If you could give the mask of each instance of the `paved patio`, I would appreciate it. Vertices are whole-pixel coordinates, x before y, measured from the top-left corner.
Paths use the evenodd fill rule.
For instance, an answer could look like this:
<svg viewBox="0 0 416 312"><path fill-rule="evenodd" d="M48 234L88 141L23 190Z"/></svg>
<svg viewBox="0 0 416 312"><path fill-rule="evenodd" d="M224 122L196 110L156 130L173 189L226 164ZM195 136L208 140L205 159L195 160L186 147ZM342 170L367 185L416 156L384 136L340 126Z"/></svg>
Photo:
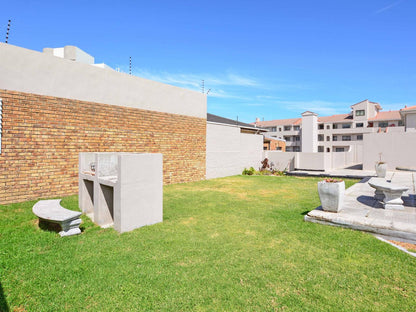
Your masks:
<svg viewBox="0 0 416 312"><path fill-rule="evenodd" d="M317 171L299 170L289 171L287 175L306 176L331 177L338 178L349 178L362 179L366 177L371 177L376 176L376 175L374 170L370 171L366 170L348 169L330 169L332 170L322 171Z"/></svg>
<svg viewBox="0 0 416 312"><path fill-rule="evenodd" d="M367 177L346 190L343 207L339 213L326 212L319 207L305 215L305 221L337 226L370 232L400 241L404 241L416 244L416 192L415 188L416 174L415 172L402 171L388 172L386 179L393 183L403 185L410 188L403 194L402 199L404 202L404 210L385 210L380 202L374 199L374 188L370 187L367 182L371 177Z"/></svg>

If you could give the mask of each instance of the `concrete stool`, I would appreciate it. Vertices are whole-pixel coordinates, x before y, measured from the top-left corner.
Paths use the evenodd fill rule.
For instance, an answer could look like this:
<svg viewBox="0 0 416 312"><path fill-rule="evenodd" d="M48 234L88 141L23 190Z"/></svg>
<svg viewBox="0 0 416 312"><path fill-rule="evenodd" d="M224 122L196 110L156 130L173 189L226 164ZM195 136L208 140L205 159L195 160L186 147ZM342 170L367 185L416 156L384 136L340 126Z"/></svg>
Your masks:
<svg viewBox="0 0 416 312"><path fill-rule="evenodd" d="M375 199L380 200L376 197L378 196L377 191L383 192L384 196L383 205L385 209L392 210L404 210L403 201L401 198L402 194L410 188L398 185L388 182L381 178L373 178L368 181L370 186L376 189Z"/></svg>
<svg viewBox="0 0 416 312"><path fill-rule="evenodd" d="M65 208L60 205L61 199L54 200L40 200L33 206L32 210L35 215L41 220L59 224L63 230L59 232L61 237L66 236L76 235L81 233L79 226L81 223L80 215L81 217L81 212L69 210Z"/></svg>

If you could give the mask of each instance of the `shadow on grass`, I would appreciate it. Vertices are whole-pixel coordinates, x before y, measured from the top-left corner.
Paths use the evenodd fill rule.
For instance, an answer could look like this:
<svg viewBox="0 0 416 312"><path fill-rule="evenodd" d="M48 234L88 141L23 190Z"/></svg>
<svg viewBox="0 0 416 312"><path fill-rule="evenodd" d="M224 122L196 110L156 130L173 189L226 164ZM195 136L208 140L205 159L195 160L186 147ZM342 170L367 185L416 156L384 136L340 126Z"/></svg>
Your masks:
<svg viewBox="0 0 416 312"><path fill-rule="evenodd" d="M301 215L306 215L312 210L308 210L303 212L302 211Z"/></svg>
<svg viewBox="0 0 416 312"><path fill-rule="evenodd" d="M3 312L9 312L9 308L3 292L3 289L0 281L0 311Z"/></svg>
<svg viewBox="0 0 416 312"><path fill-rule="evenodd" d="M61 226L57 223L55 223L39 219L38 224L40 229L47 231L58 233L62 231L62 230ZM85 226L81 225L79 227L82 233L83 232L85 231ZM0 312L2 312L1 309Z"/></svg>
<svg viewBox="0 0 416 312"><path fill-rule="evenodd" d="M39 228L45 231L49 231L58 233L62 230L60 225L59 224L46 221L39 219Z"/></svg>

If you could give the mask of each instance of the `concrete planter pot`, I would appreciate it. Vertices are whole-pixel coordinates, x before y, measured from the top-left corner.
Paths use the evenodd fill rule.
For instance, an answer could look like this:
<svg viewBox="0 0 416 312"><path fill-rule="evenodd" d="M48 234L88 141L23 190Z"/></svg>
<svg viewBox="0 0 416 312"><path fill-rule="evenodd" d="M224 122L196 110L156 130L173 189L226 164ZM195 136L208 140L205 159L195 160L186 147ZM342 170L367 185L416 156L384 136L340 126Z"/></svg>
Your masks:
<svg viewBox="0 0 416 312"><path fill-rule="evenodd" d="M343 202L345 190L345 181L332 181L324 180L319 182L318 183L318 190L319 196L321 203L322 209L325 211L334 212L338 212L341 210Z"/></svg>
<svg viewBox="0 0 416 312"><path fill-rule="evenodd" d="M386 163L380 162L378 163L376 163L375 168L377 177L384 178L386 177L387 165Z"/></svg>

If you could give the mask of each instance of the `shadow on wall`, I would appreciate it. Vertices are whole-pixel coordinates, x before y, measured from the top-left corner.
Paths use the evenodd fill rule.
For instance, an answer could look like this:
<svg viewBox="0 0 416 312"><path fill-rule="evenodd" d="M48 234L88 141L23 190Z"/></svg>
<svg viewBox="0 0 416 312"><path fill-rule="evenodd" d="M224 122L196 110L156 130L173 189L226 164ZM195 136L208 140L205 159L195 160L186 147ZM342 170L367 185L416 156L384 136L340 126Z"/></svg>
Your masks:
<svg viewBox="0 0 416 312"><path fill-rule="evenodd" d="M355 164L357 165L348 166L344 169L357 170L363 170L363 164Z"/></svg>
<svg viewBox="0 0 416 312"><path fill-rule="evenodd" d="M3 312L9 312L9 308L3 292L3 289L0 281L0 311Z"/></svg>

